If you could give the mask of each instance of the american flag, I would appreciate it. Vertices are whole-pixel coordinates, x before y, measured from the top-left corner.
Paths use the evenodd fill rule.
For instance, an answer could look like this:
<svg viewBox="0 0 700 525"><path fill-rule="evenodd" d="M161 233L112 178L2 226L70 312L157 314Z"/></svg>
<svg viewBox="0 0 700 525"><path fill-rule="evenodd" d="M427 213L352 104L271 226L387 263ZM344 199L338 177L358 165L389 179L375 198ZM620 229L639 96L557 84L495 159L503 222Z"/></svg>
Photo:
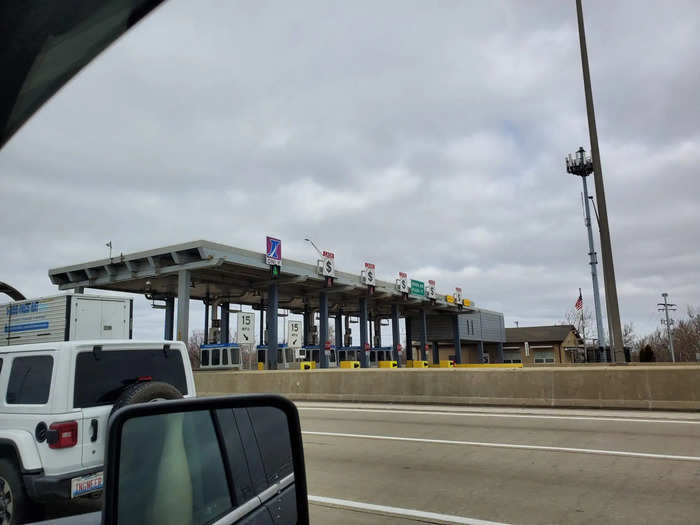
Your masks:
<svg viewBox="0 0 700 525"><path fill-rule="evenodd" d="M583 306L583 301L582 297L581 290L579 290L579 296L575 304L575 309L577 310L581 310Z"/></svg>

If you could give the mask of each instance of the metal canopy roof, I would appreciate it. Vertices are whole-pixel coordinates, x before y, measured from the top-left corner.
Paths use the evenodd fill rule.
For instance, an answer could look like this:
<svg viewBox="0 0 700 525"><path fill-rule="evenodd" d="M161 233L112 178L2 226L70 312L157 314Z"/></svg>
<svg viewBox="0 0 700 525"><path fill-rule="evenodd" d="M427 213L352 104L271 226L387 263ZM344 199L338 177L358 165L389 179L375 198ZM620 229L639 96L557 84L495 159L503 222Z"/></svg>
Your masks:
<svg viewBox="0 0 700 525"><path fill-rule="evenodd" d="M266 300L268 286L271 282L270 267L265 263L265 254L201 240L48 270L49 277L62 291L80 287L143 294L155 299L177 296L178 271L189 270L191 274L190 298L211 301L217 298L227 298L231 303L244 304L259 308L262 301ZM479 312L477 307L459 307L447 302L444 295L439 295L434 303L423 297L409 296L405 300L392 282L377 280L374 295L368 296L368 287L360 282L360 274L337 271L331 288L326 288L325 278L319 274L316 265L283 259L279 277L279 308L288 309L295 313L303 312L305 305L312 309L319 308L319 292L325 290L328 294L329 312L342 307L344 313L353 314L359 312L359 297L368 297L369 310L376 316L390 316L391 304L400 304L402 314L423 308L434 313L458 314Z"/></svg>

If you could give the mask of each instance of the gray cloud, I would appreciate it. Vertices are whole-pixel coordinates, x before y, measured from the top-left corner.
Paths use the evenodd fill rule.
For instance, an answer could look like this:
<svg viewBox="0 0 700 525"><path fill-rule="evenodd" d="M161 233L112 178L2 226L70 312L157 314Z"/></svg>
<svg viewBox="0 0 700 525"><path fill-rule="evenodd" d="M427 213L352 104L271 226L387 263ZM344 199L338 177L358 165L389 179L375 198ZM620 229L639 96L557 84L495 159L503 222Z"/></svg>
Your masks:
<svg viewBox="0 0 700 525"><path fill-rule="evenodd" d="M441 291L462 285L466 296L523 324L559 321L583 287L585 302L592 303L578 181L564 174L563 156L588 142L573 2L350 2L247 2L194 4L172 0L101 56L40 111L0 154L0 183L4 214L0 268L3 278L32 296L54 293L46 276L47 268L103 256L107 239L124 252L201 238L258 250L266 233L282 237L286 256L311 261L315 255L302 240L307 234L337 253L339 268L358 272L364 259L376 262L380 278L392 278L400 269L422 279L435 278ZM586 22L622 316L644 332L656 326L658 293L667 290L678 304L700 304L698 278L700 222L696 168L700 159L700 118L697 32L700 10L695 2L585 2ZM137 336L160 337L160 315L138 300Z"/></svg>

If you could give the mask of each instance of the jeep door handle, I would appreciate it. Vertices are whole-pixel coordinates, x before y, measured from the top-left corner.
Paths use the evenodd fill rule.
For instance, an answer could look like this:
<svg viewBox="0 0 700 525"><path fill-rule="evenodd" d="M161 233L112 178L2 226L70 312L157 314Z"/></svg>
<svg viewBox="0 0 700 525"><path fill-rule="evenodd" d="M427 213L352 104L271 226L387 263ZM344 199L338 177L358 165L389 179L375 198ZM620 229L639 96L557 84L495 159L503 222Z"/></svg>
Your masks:
<svg viewBox="0 0 700 525"><path fill-rule="evenodd" d="M98 432L98 420L96 419L92 419L91 422L91 436L90 438L91 442L95 442L97 440Z"/></svg>

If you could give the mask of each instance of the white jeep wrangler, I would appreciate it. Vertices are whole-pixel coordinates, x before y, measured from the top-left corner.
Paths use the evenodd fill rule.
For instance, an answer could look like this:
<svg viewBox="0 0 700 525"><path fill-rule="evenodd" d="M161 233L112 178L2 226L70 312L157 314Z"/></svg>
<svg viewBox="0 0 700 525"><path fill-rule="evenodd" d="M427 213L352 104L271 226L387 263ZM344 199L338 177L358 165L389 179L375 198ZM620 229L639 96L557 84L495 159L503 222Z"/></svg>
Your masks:
<svg viewBox="0 0 700 525"><path fill-rule="evenodd" d="M42 504L61 499L68 500L100 491L103 483L103 464L108 420L111 412L126 404L184 397L195 397L195 385L186 346L180 342L142 342L131 340L100 340L34 344L0 347L0 525L13 525L34 519Z"/></svg>

